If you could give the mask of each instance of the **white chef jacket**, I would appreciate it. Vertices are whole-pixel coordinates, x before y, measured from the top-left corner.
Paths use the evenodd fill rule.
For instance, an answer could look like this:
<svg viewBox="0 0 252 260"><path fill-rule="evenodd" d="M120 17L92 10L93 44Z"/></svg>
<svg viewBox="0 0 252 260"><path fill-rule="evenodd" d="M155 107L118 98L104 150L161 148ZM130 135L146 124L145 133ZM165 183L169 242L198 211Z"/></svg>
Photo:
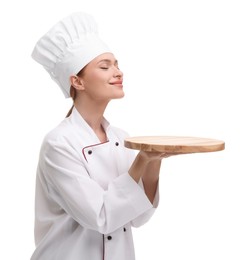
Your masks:
<svg viewBox="0 0 252 260"><path fill-rule="evenodd" d="M46 135L41 148L36 181L35 218L35 238L36 248L30 260L135 260L131 226L137 227L148 221L153 214L158 204L158 190L153 204L148 200L141 182L137 184L128 173L129 168L135 156L133 151L124 147L124 138L127 136L125 132L112 126L104 119L102 123L109 141L101 143L91 128L74 107L71 116L64 119L60 125Z"/></svg>

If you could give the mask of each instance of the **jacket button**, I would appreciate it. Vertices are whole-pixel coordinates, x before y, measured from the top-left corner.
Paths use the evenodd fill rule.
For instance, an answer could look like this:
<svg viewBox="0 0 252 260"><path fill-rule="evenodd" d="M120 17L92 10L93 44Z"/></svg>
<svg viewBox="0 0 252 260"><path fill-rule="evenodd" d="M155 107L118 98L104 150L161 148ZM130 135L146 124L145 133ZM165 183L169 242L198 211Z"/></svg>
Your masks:
<svg viewBox="0 0 252 260"><path fill-rule="evenodd" d="M117 146L119 146L119 143L117 142L114 144Z"/></svg>
<svg viewBox="0 0 252 260"><path fill-rule="evenodd" d="M107 238L108 240L112 240L112 236L109 235Z"/></svg>
<svg viewBox="0 0 252 260"><path fill-rule="evenodd" d="M88 153L90 156L92 154L92 150L89 150Z"/></svg>
<svg viewBox="0 0 252 260"><path fill-rule="evenodd" d="M124 226L123 231L126 232L126 228Z"/></svg>

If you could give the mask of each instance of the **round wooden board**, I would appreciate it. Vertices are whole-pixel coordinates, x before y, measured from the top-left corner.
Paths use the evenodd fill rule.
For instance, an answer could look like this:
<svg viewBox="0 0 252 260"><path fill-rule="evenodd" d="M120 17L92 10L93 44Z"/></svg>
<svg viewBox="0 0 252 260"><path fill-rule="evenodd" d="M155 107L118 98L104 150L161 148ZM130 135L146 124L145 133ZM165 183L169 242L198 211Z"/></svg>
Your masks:
<svg viewBox="0 0 252 260"><path fill-rule="evenodd" d="M223 141L214 139L204 138L198 137L164 136L139 136L137 137L130 137L125 139L124 143L125 147L132 149L145 151L150 152L164 152L176 154L197 153L209 152L213 152L220 151L225 149L225 144Z"/></svg>

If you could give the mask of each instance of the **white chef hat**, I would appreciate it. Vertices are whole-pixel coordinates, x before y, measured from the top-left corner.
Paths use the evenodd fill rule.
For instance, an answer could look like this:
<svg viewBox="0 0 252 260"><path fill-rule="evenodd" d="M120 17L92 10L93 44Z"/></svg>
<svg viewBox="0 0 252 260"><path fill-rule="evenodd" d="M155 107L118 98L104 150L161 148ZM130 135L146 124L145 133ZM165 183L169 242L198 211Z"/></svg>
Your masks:
<svg viewBox="0 0 252 260"><path fill-rule="evenodd" d="M53 80L59 85L66 98L70 97L70 76L75 75L86 65L92 60L99 55L110 51L107 45L99 38L97 26L95 21L91 15L79 12L78 13L74 13L60 21L55 25L43 36L37 42L32 53L32 58L42 65L50 75Z"/></svg>

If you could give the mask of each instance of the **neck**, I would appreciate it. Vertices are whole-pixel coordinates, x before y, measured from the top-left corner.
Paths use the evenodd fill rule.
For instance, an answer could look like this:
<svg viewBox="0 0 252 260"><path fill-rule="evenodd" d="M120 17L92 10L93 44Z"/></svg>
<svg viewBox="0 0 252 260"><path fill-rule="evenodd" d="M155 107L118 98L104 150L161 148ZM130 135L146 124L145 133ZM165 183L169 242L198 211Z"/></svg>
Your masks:
<svg viewBox="0 0 252 260"><path fill-rule="evenodd" d="M104 112L107 106L108 102L97 101L93 100L85 99L86 100L76 98L74 104L76 108L80 114L83 118L96 133L102 129L102 124Z"/></svg>

